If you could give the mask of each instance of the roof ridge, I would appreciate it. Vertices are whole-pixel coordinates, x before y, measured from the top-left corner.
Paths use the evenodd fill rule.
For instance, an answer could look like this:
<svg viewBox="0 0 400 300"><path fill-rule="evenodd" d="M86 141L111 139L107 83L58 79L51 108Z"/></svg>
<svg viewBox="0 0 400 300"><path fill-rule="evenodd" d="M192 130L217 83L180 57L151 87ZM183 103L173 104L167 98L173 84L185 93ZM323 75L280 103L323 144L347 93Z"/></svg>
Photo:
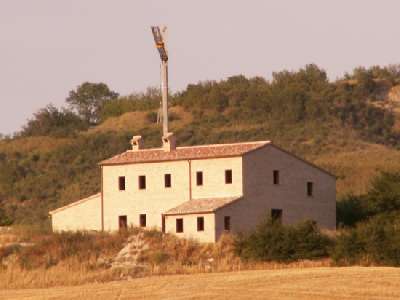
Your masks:
<svg viewBox="0 0 400 300"><path fill-rule="evenodd" d="M255 144L259 144L261 145L271 143L271 141L269 140L265 140L263 141L242 142L231 143L219 144L209 144L201 145L187 146L183 146L177 147L177 149L194 148L215 147L231 146L238 145L244 145Z"/></svg>
<svg viewBox="0 0 400 300"><path fill-rule="evenodd" d="M58 208L51 211L49 211L50 216L51 215L60 211L62 211L68 208L85 202L91 200L95 198L100 198L101 196L101 192L94 194L76 201L73 202Z"/></svg>

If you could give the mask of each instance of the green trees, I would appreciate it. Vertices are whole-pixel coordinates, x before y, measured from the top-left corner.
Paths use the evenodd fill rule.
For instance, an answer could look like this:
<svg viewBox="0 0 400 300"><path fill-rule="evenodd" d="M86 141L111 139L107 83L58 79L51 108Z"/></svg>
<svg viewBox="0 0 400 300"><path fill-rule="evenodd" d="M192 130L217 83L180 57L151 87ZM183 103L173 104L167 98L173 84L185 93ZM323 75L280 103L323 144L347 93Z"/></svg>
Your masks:
<svg viewBox="0 0 400 300"><path fill-rule="evenodd" d="M119 94L109 89L107 85L103 83L92 83L86 82L77 87L76 91L74 90L70 91L68 98L66 100L69 105L78 112L79 116L81 116L87 123L92 124L97 124L100 119L100 113L103 106L107 101L115 99L119 96Z"/></svg>
<svg viewBox="0 0 400 300"><path fill-rule="evenodd" d="M370 264L389 265L400 266L400 172L394 172L390 173L384 172L377 177L373 181L370 189L366 195L356 197L351 195L338 203L338 225L343 225L347 226L338 236L335 247L332 253L332 257L337 264Z"/></svg>
<svg viewBox="0 0 400 300"><path fill-rule="evenodd" d="M33 118L29 120L22 130L20 134L23 136L48 136L63 137L68 136L78 131L87 129L88 124L83 120L71 111L66 109L57 109L54 105L49 105L35 113Z"/></svg>
<svg viewBox="0 0 400 300"><path fill-rule="evenodd" d="M375 177L368 192L364 195L357 196L349 195L337 203L337 222L338 226L342 226L351 227L360 222L365 221L372 217L379 215L389 215L395 212L400 212L400 172L383 172L376 177Z"/></svg>
<svg viewBox="0 0 400 300"><path fill-rule="evenodd" d="M368 209L369 215L375 215L390 212L396 211L400 211L400 172L383 172L381 175L374 179L370 190L367 196Z"/></svg>

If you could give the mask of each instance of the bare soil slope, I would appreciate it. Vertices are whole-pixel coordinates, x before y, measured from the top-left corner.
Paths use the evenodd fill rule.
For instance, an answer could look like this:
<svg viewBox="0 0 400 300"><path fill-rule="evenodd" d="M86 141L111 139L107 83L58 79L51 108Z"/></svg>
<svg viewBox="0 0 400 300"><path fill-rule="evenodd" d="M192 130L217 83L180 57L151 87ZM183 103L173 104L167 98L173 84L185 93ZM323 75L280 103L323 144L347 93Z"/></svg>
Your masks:
<svg viewBox="0 0 400 300"><path fill-rule="evenodd" d="M400 299L400 269L371 267L367 268L359 267L350 267L348 268L316 268L246 271L241 272L166 276L158 276L101 284L94 284L75 287L63 287L47 289L19 290L6 290L0 291L0 299L137 299Z"/></svg>

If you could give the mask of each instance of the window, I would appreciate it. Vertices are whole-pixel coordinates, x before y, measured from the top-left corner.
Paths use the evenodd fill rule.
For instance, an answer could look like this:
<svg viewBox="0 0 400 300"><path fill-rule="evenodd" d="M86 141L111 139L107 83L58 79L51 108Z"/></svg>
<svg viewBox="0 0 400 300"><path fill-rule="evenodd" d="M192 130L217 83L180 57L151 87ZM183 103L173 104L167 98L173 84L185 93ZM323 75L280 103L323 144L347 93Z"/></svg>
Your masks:
<svg viewBox="0 0 400 300"><path fill-rule="evenodd" d="M230 231L231 225L231 223L230 216L225 216L224 219L224 230L226 231Z"/></svg>
<svg viewBox="0 0 400 300"><path fill-rule="evenodd" d="M181 218L177 219L176 220L176 233L183 233L183 219Z"/></svg>
<svg viewBox="0 0 400 300"><path fill-rule="evenodd" d="M203 173L202 171L198 171L197 173L196 171L196 180L197 186L202 186L203 184Z"/></svg>
<svg viewBox="0 0 400 300"><path fill-rule="evenodd" d="M279 183L279 178L280 180L279 175L279 170L274 170L273 173L273 183L274 185L278 185Z"/></svg>
<svg viewBox="0 0 400 300"><path fill-rule="evenodd" d="M271 218L273 222L277 222L281 223L282 221L282 209L272 209L271 212Z"/></svg>
<svg viewBox="0 0 400 300"><path fill-rule="evenodd" d="M142 189L146 189L146 176L142 175L140 176L139 177L139 182L138 180L139 185L139 189L144 190Z"/></svg>
<svg viewBox="0 0 400 300"><path fill-rule="evenodd" d="M119 230L126 230L127 228L127 216L125 215L121 216L120 215L118 220L119 222Z"/></svg>
<svg viewBox="0 0 400 300"><path fill-rule="evenodd" d="M225 184L232 184L232 170L225 170Z"/></svg>
<svg viewBox="0 0 400 300"><path fill-rule="evenodd" d="M197 231L204 231L204 217L197 217Z"/></svg>
<svg viewBox="0 0 400 300"><path fill-rule="evenodd" d="M120 176L119 179L119 189L120 191L124 191L125 189L125 178L124 176Z"/></svg>
<svg viewBox="0 0 400 300"><path fill-rule="evenodd" d="M313 182L307 182L307 196L313 196Z"/></svg>
<svg viewBox="0 0 400 300"><path fill-rule="evenodd" d="M139 219L140 228L141 227L146 227L146 214L140 214Z"/></svg>
<svg viewBox="0 0 400 300"><path fill-rule="evenodd" d="M171 187L171 174L165 174L164 177L165 187L167 188Z"/></svg>

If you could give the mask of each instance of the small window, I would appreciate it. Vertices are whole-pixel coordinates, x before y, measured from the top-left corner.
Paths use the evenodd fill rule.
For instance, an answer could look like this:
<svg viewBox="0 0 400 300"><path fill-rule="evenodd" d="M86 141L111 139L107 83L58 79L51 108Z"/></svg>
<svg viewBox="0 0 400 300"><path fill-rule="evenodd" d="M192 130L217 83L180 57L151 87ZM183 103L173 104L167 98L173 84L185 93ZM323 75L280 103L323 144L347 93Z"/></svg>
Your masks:
<svg viewBox="0 0 400 300"><path fill-rule="evenodd" d="M282 221L282 209L272 209L271 212L271 218L273 222L277 222L281 223Z"/></svg>
<svg viewBox="0 0 400 300"><path fill-rule="evenodd" d="M125 189L125 178L124 176L120 176L119 179L119 189L120 191L124 191Z"/></svg>
<svg viewBox="0 0 400 300"><path fill-rule="evenodd" d="M142 189L146 189L146 176L142 175L140 176L139 177L139 189L144 190Z"/></svg>
<svg viewBox="0 0 400 300"><path fill-rule="evenodd" d="M197 217L197 231L204 231L204 217Z"/></svg>
<svg viewBox="0 0 400 300"><path fill-rule="evenodd" d="M140 214L139 219L140 227L146 227L146 214Z"/></svg>
<svg viewBox="0 0 400 300"><path fill-rule="evenodd" d="M231 227L231 221L230 216L225 216L224 219L224 230L226 231L230 231Z"/></svg>
<svg viewBox="0 0 400 300"><path fill-rule="evenodd" d="M313 182L307 182L307 195L309 196L313 196Z"/></svg>
<svg viewBox="0 0 400 300"><path fill-rule="evenodd" d="M202 186L203 184L203 173L202 171L198 171L197 173L196 171L196 180L197 186Z"/></svg>
<svg viewBox="0 0 400 300"><path fill-rule="evenodd" d="M181 218L177 219L176 220L176 233L183 233L183 219Z"/></svg>
<svg viewBox="0 0 400 300"><path fill-rule="evenodd" d="M232 184L232 170L225 170L225 184Z"/></svg>
<svg viewBox="0 0 400 300"><path fill-rule="evenodd" d="M274 170L273 173L273 184L275 185L279 185L280 181L279 178L280 180L279 175L279 170Z"/></svg>
<svg viewBox="0 0 400 300"><path fill-rule="evenodd" d="M171 187L171 182L172 184L171 179L171 174L165 174L164 177L165 187L167 188Z"/></svg>

